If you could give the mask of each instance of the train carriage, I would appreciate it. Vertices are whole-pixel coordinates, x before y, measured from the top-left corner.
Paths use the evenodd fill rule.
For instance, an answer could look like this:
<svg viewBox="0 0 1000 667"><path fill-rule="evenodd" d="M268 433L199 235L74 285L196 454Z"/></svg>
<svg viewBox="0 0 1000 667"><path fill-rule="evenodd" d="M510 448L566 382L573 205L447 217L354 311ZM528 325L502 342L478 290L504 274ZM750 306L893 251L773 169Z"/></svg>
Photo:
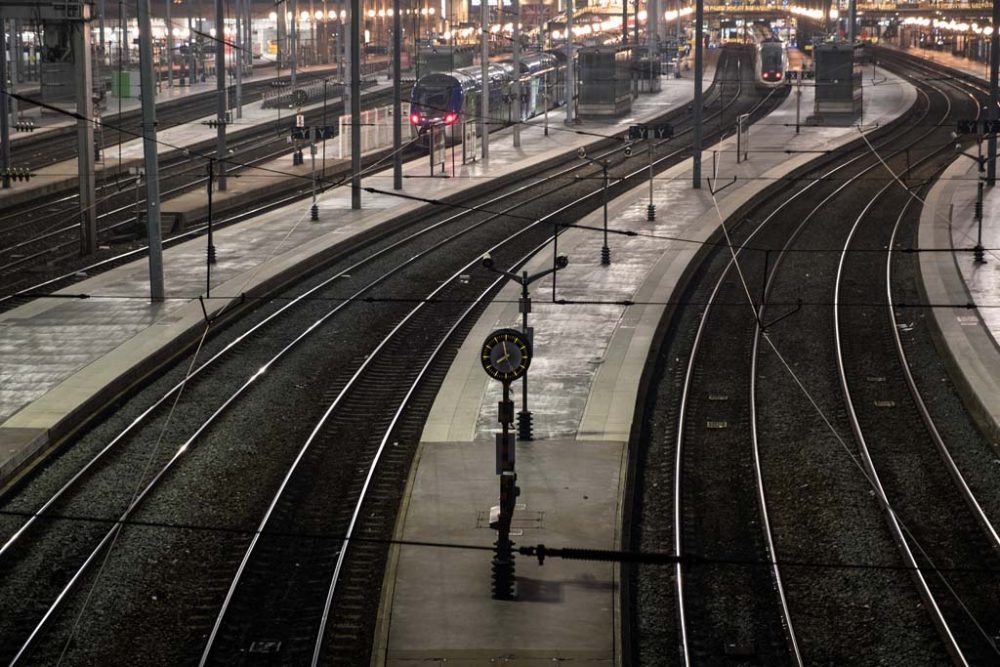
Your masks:
<svg viewBox="0 0 1000 667"><path fill-rule="evenodd" d="M481 95L484 89L488 91L490 123L493 129L514 121L513 110L512 89L515 78L513 65L507 61L489 64L487 86L482 86L482 69L478 66L460 68L450 72L437 72L421 77L414 86L411 96L410 126L419 134L443 126L447 143L461 142L468 123L475 123L477 135ZM522 121L544 112L547 104L549 108L565 103L565 80L564 67L556 57L547 53L528 53L521 59L521 73Z"/></svg>

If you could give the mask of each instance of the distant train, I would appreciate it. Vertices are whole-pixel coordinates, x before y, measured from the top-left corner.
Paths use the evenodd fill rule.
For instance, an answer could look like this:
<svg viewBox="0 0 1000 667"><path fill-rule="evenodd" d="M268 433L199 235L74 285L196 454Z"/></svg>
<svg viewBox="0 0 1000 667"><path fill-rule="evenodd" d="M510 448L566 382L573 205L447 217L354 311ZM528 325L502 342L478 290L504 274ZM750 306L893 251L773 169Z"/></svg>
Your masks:
<svg viewBox="0 0 1000 667"><path fill-rule="evenodd" d="M786 73L788 69L788 57L787 46L783 41L773 38L759 40L755 46L754 63L756 81L758 85L768 87L775 87L786 83Z"/></svg>
<svg viewBox="0 0 1000 667"><path fill-rule="evenodd" d="M410 118L411 125L419 134L433 127L444 127L447 143L461 142L468 124L478 125L481 98L484 90L481 65L456 69L450 72L437 72L421 77L414 86L411 97ZM520 59L520 120L524 121L549 109L563 105L566 101L566 66L560 54L545 53L525 53ZM513 62L504 61L490 64L487 71L490 122L494 127L515 122L514 114L513 85L515 79Z"/></svg>

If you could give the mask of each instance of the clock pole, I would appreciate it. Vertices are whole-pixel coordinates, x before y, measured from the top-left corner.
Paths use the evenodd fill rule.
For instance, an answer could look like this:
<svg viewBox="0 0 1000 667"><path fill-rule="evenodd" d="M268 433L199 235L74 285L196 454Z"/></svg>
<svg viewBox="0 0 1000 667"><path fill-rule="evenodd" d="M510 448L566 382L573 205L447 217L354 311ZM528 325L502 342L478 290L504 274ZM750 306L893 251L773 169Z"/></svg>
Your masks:
<svg viewBox="0 0 1000 667"><path fill-rule="evenodd" d="M487 253L482 259L482 265L490 271L503 275L520 284L522 289L519 301L519 310L522 314L522 332L527 338L529 343L533 344L533 332L528 323L528 315L531 310L531 301L528 286L533 282L568 266L568 258L563 255L557 255L552 268L530 275L524 270L521 275L496 268L495 263L491 256ZM522 378L522 409L518 414L518 438L522 440L532 440L532 414L528 407L528 380L526 371Z"/></svg>
<svg viewBox="0 0 1000 667"><path fill-rule="evenodd" d="M497 599L514 599L515 570L513 544L510 539L510 531L516 496L519 492L516 483L517 476L514 470L514 438L509 429L513 422L513 403L510 399L510 380L502 381L503 395L499 408L499 419L502 431L499 435L498 447L500 475L500 497L497 541L495 542L496 550L491 566L492 574L492 598Z"/></svg>

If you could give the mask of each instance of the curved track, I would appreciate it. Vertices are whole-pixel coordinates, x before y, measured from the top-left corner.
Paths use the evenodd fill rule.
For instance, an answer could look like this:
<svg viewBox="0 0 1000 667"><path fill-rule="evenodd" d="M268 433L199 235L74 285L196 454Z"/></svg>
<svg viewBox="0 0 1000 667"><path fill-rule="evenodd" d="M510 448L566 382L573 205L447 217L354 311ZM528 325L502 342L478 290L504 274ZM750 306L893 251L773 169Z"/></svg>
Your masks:
<svg viewBox="0 0 1000 667"><path fill-rule="evenodd" d="M643 530L648 536L662 535L648 509L663 506L654 487L666 468L675 476L673 540L677 551L709 562L675 571L677 612L668 613L685 649L677 664L722 660L763 660L766 664L847 662L858 658L925 663L951 658L960 664L988 664L997 656L985 632L997 604L990 586L979 589L953 568L967 566L980 573L997 571L995 532L956 467L943 468L938 461L951 458L928 413L901 411L903 395L912 406L924 404L905 370L891 371L907 359L897 348L876 344L898 338L897 321L885 317L886 270L871 260L895 239L896 211L912 211L910 193L887 172L889 168L920 193L952 157L951 118L976 113L978 104L969 93L946 84L923 81L925 116L857 148L836 169L812 174L788 199L746 213L762 223L732 225L740 274L720 272L723 266L733 268L726 251L713 253L698 281L716 288L692 287L684 301L720 304L674 317L672 359L691 351L695 358L687 364L663 361L659 392L686 387L682 398L654 408L643 442L676 437L676 460L668 464L646 454ZM640 582L640 613L647 628L666 612ZM863 473L848 443L851 433L859 448L876 441L880 454L864 448L861 458L872 462ZM640 630L640 653L656 650L657 638ZM880 505L889 512L889 532L878 519ZM821 309L832 297L840 304L836 314ZM877 468L894 483L879 486ZM890 556L894 543L903 549L898 561ZM785 634L784 650L773 638ZM917 458L916 442L927 442ZM841 246L850 252L819 250ZM850 334L843 344L834 333ZM754 288L767 284L761 297Z"/></svg>

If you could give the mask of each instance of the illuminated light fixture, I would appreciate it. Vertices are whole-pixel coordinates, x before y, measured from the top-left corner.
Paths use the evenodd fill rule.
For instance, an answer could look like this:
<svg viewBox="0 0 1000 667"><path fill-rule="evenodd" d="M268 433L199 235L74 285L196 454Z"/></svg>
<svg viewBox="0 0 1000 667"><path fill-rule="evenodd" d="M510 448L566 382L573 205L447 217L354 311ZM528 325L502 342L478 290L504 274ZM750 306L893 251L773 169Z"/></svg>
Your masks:
<svg viewBox="0 0 1000 667"><path fill-rule="evenodd" d="M637 16L638 20L643 21L647 19L648 15L647 11L644 9L638 12Z"/></svg>
<svg viewBox="0 0 1000 667"><path fill-rule="evenodd" d="M419 113L412 113L410 117L410 120L411 124L415 125L419 125L421 120L420 115Z"/></svg>
<svg viewBox="0 0 1000 667"><path fill-rule="evenodd" d="M331 20L335 20L338 18L336 10L329 10L328 14L328 18Z"/></svg>
<svg viewBox="0 0 1000 667"><path fill-rule="evenodd" d="M276 12L272 11L273 12L270 12L268 16L269 20L274 21L276 21L278 16Z"/></svg>
<svg viewBox="0 0 1000 667"><path fill-rule="evenodd" d="M453 113L448 113L445 117L444 121L446 125L450 125L454 123L457 119L457 114Z"/></svg>
<svg viewBox="0 0 1000 667"><path fill-rule="evenodd" d="M324 12L321 10L316 10L315 13L315 18L318 20L322 20L324 17Z"/></svg>
<svg viewBox="0 0 1000 667"><path fill-rule="evenodd" d="M379 18L383 18L387 15L386 14L384 9L380 9L378 12L378 13Z"/></svg>
<svg viewBox="0 0 1000 667"><path fill-rule="evenodd" d="M430 15L434 15L435 13L435 8L433 7L432 6L429 10Z"/></svg>
<svg viewBox="0 0 1000 667"><path fill-rule="evenodd" d="M310 15L308 11L302 11L300 15L301 22L302 21L308 21L310 17Z"/></svg>
<svg viewBox="0 0 1000 667"><path fill-rule="evenodd" d="M832 20L837 20L839 17L839 10L836 8L831 8L829 12L829 18Z"/></svg>
<svg viewBox="0 0 1000 667"><path fill-rule="evenodd" d="M368 12L368 17L370 18L374 18L376 15L376 13L374 9L369 9Z"/></svg>

